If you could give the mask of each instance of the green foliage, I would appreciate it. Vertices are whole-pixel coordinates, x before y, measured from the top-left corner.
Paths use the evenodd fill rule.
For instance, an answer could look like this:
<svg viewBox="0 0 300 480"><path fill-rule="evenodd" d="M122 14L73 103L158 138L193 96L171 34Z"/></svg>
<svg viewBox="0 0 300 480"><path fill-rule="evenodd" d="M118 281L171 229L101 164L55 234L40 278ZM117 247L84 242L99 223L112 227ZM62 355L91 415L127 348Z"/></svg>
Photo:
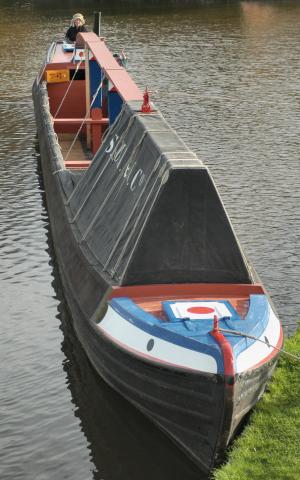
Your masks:
<svg viewBox="0 0 300 480"><path fill-rule="evenodd" d="M272 381L267 392L254 410L249 424L245 429L242 435L235 441L229 454L227 463L214 472L213 476L214 480L300 480L300 455L299 451L300 439L300 361L282 354ZM295 335L286 341L285 350L299 356L300 352L300 327Z"/></svg>

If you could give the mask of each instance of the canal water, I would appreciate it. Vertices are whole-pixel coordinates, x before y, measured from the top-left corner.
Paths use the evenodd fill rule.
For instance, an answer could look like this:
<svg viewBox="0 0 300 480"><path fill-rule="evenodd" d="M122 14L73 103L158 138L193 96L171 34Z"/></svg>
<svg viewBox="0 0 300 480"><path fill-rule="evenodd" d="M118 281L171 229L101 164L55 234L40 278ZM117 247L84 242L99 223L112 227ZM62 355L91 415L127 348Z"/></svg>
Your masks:
<svg viewBox="0 0 300 480"><path fill-rule="evenodd" d="M30 87L43 61L49 42L62 34L73 12L69 2L0 1L1 30L0 110L1 114L0 189L0 480L71 480L204 479L200 472L148 421L114 393L95 375L74 335L61 291L54 260L36 146L36 132ZM292 333L300 316L300 222L299 218L300 182L299 152L300 124L300 29L300 4L296 1L233 2L180 10L136 12L106 13L102 20L102 32L115 52L124 47L129 57L129 70L141 88L149 86L153 100L176 131L210 168L242 245L271 295L287 332ZM91 8L82 10L92 26L92 13L98 2L87 2Z"/></svg>

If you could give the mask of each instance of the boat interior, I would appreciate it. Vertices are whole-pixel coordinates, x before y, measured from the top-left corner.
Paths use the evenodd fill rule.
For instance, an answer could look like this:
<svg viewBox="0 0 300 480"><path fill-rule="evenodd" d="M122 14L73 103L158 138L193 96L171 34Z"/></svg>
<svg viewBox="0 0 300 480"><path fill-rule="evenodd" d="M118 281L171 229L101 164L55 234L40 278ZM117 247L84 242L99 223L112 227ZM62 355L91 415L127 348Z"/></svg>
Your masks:
<svg viewBox="0 0 300 480"><path fill-rule="evenodd" d="M104 42L92 33L86 35L91 38L91 43L85 43L84 49L82 41L73 45L60 41L53 43L48 52L46 63L41 74L41 79L46 80L51 115L53 122L53 127L60 145L65 168L72 170L84 170L88 168L93 157L101 145L103 136L120 112L123 101L134 100L143 100L143 95L128 74L123 66L124 62L120 56L111 54Z"/></svg>
<svg viewBox="0 0 300 480"><path fill-rule="evenodd" d="M258 284L171 284L167 285L152 285L134 286L114 287L109 300L117 307L138 317L140 311L146 312L149 316L142 315L143 320L160 325L162 323L173 324L171 328L181 328L174 326L174 322L178 324L190 320L196 325L199 320L203 325L203 320L213 321L216 314L219 318L230 319L230 323L243 322L254 317L260 320L262 315L253 315L254 311L263 313L268 303L262 286Z"/></svg>

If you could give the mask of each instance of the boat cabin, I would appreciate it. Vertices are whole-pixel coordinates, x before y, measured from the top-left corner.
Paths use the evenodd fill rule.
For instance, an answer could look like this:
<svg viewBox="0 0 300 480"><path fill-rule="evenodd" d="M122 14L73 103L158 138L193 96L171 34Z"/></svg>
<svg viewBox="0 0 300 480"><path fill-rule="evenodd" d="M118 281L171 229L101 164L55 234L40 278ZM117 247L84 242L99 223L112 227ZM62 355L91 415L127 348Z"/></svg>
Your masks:
<svg viewBox="0 0 300 480"><path fill-rule="evenodd" d="M61 147L65 168L75 170L88 168L93 157L100 147L104 133L113 123L121 110L123 102L135 100L143 102L143 94L114 55L109 50L105 44L104 39L100 39L93 33L84 33L84 39L78 34L76 45L72 45L62 41L53 43L48 52L47 60L40 78L47 82L47 89L54 130L58 137L58 141Z"/></svg>

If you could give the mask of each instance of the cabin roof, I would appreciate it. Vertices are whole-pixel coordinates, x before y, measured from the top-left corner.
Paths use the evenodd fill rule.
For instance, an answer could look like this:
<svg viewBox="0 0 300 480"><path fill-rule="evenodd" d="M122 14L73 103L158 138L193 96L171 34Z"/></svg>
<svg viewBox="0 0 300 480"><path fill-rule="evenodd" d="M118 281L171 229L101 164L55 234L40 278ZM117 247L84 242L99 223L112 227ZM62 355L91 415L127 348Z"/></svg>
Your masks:
<svg viewBox="0 0 300 480"><path fill-rule="evenodd" d="M110 129L88 170L76 186L68 202L71 216L82 246L104 275L108 275L116 285L125 285L163 283L251 283L247 266L219 195L206 167L169 126L158 110L143 115L132 103L125 103L116 121Z"/></svg>

